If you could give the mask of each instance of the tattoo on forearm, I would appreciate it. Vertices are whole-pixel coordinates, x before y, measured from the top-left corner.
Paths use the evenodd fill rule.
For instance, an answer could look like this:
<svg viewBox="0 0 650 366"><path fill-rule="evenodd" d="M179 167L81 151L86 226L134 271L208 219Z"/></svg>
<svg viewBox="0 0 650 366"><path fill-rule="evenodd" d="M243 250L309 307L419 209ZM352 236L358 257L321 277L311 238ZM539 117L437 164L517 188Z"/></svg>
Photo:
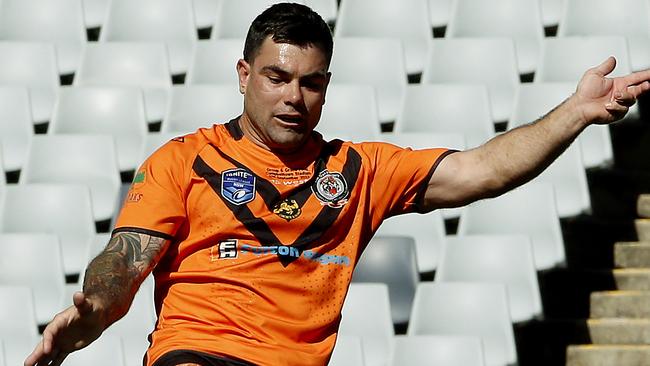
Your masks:
<svg viewBox="0 0 650 366"><path fill-rule="evenodd" d="M99 297L109 310L107 316L109 324L118 319L124 314L137 290L137 285L150 271L162 255L167 244L167 240L143 234L124 232L113 235L103 252L90 262L85 275L83 290L86 295Z"/></svg>

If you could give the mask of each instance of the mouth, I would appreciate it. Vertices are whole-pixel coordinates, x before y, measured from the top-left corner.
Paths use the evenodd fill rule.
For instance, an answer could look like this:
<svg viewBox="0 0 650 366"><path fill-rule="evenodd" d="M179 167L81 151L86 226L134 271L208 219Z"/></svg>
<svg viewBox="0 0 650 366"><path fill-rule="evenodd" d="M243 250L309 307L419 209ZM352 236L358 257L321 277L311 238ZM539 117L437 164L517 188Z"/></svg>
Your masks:
<svg viewBox="0 0 650 366"><path fill-rule="evenodd" d="M283 114L279 115L276 115L275 118L280 121L285 126L294 128L302 126L304 120L302 116L298 114Z"/></svg>

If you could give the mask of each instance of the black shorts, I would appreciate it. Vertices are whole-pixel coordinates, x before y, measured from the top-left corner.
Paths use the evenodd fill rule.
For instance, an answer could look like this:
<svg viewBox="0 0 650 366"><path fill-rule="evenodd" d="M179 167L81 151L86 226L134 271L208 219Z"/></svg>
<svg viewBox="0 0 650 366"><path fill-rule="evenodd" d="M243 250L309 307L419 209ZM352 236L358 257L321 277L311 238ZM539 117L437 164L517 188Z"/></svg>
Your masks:
<svg viewBox="0 0 650 366"><path fill-rule="evenodd" d="M244 361L226 357L211 355L206 353L190 350L175 350L165 354L156 361L153 366L175 366L184 363L195 363L204 366L255 366L254 364Z"/></svg>

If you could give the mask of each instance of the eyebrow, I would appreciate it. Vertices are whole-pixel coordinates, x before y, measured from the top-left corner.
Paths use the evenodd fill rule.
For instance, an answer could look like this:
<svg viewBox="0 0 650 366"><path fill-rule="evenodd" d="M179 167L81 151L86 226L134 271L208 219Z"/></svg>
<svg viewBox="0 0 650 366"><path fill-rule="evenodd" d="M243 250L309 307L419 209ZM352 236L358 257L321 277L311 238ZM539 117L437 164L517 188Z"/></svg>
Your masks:
<svg viewBox="0 0 650 366"><path fill-rule="evenodd" d="M268 65L270 66L265 66L260 70L263 72L273 72L280 75L290 75L290 72L276 65ZM304 75L299 78L302 79L307 79L316 77L320 78L321 77L326 77L328 72L321 70Z"/></svg>

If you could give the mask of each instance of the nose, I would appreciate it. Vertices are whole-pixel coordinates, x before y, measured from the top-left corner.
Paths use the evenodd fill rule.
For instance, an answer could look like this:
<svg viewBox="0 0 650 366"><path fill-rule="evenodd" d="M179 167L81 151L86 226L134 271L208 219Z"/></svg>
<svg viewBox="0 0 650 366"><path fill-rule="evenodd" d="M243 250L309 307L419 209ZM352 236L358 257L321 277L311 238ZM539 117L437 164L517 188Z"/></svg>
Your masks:
<svg viewBox="0 0 650 366"><path fill-rule="evenodd" d="M295 106L300 106L303 102L303 95L302 90L300 84L298 80L293 80L285 85L285 104L289 104Z"/></svg>

